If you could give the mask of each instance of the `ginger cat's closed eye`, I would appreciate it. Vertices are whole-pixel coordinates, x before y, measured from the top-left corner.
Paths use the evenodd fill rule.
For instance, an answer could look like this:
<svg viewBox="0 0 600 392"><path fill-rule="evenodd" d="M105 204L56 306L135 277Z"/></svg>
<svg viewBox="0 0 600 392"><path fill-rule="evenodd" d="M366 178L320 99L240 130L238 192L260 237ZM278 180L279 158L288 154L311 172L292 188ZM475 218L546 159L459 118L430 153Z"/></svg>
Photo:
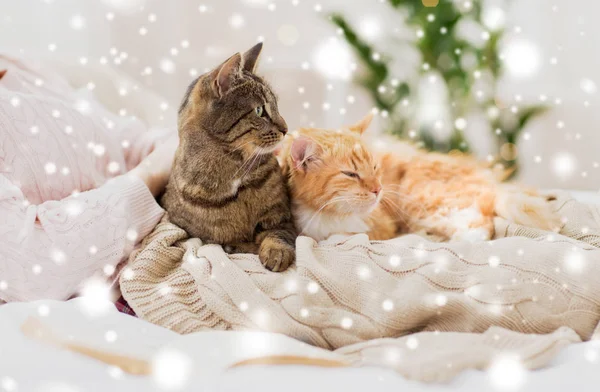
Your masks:
<svg viewBox="0 0 600 392"><path fill-rule="evenodd" d="M403 233L419 233L441 240L486 240L492 238L494 232L493 217L501 216L525 225L552 230L557 224L557 218L544 198L515 186L502 184L496 174L470 157L421 152L398 141L390 152L375 155L361 136L373 118L369 115L356 125L339 130L301 129L285 142L279 157L288 179L296 224L301 233L317 240L323 240L333 234L368 233L371 239L389 239ZM399 151L413 151L409 155Z"/></svg>

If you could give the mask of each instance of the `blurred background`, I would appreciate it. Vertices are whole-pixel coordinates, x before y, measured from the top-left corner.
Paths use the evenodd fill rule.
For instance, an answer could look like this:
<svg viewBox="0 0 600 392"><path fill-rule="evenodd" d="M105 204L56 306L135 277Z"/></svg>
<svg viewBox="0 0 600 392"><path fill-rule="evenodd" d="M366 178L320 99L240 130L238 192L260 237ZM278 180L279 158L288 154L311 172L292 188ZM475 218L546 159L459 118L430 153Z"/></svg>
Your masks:
<svg viewBox="0 0 600 392"><path fill-rule="evenodd" d="M387 133L421 144L425 148L446 152L454 150L470 151L485 160L511 168L517 180L541 187L597 190L600 186L600 114L597 89L600 77L599 23L593 22L600 11L600 3L590 0L135 0L0 0L0 51L46 59L66 70L69 80L96 95L113 110L124 116L136 115L156 125L174 126L176 109L188 84L198 75L215 66L237 51L244 51L258 41L265 41L259 72L271 81L280 98L280 109L291 129L306 126L335 128L356 122L372 109L379 114L372 129L373 135Z"/></svg>

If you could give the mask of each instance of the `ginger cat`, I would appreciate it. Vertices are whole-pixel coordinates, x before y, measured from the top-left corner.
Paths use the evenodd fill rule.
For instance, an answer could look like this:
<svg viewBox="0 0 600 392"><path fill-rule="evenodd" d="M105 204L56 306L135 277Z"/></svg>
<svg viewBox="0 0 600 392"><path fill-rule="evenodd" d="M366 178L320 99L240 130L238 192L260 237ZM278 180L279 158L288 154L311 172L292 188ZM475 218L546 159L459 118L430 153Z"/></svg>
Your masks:
<svg viewBox="0 0 600 392"><path fill-rule="evenodd" d="M404 233L417 233L440 241L455 240L490 240L494 234L493 217L500 216L520 224L546 229L554 229L559 220L545 198L516 186L501 183L501 176L470 157L446 155L421 151L397 141L393 150L409 150L409 154L391 152L374 155L361 136L372 120L371 114L355 125L339 130L301 129L293 133L293 137L286 139L278 158L287 177L292 199L292 208L298 231L317 240L323 240L334 234L367 233L372 240L390 239Z"/></svg>

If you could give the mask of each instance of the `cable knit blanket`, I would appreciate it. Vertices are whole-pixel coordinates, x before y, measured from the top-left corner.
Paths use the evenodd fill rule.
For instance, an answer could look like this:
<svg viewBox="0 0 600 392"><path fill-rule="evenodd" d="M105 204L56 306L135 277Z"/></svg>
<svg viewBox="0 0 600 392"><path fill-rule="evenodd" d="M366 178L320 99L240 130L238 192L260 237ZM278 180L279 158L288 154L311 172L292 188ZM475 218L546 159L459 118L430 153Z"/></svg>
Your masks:
<svg viewBox="0 0 600 392"><path fill-rule="evenodd" d="M217 245L202 246L200 239L190 239L183 230L164 219L133 254L120 279L122 294L141 318L181 333L189 333L208 329L229 330L261 330L281 333L325 349L334 350L355 365L375 365L391 367L407 377L425 381L445 381L466 368L488 368L500 355L511 355L527 368L540 368L550 361L556 351L569 343L592 339L600 317L600 207L580 203L561 193L553 203L565 223L560 235L516 225L500 219L496 220L496 240L483 243L434 243L413 234L386 241L369 241L366 235L332 238L319 244L307 237L297 238L297 265L282 274L266 271L254 255L228 255Z"/></svg>

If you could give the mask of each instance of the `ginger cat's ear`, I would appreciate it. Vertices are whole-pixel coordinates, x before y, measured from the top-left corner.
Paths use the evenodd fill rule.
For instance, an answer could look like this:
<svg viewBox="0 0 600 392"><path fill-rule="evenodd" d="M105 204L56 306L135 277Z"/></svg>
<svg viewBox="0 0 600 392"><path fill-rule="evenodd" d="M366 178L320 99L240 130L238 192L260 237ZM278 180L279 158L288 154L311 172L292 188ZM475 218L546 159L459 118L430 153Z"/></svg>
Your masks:
<svg viewBox="0 0 600 392"><path fill-rule="evenodd" d="M242 55L244 71L245 70L249 72L254 73L262 50L263 44L264 43L260 42L254 46Z"/></svg>
<svg viewBox="0 0 600 392"><path fill-rule="evenodd" d="M0 79L2 79L5 74L6 74L7 70L0 70Z"/></svg>
<svg viewBox="0 0 600 392"><path fill-rule="evenodd" d="M373 113L371 112L368 114L361 120L356 124L349 127L350 131L357 132L362 135L367 129L372 121L373 117Z"/></svg>
<svg viewBox="0 0 600 392"><path fill-rule="evenodd" d="M293 165L294 168L306 172L311 164L317 160L317 156L319 149L316 143L312 140L306 137L301 136L294 139L292 143L290 155L292 159Z"/></svg>
<svg viewBox="0 0 600 392"><path fill-rule="evenodd" d="M218 97L221 97L229 91L235 78L241 76L242 64L242 58L240 53L236 53L222 64L222 65L213 72L213 79L212 84L213 90Z"/></svg>

